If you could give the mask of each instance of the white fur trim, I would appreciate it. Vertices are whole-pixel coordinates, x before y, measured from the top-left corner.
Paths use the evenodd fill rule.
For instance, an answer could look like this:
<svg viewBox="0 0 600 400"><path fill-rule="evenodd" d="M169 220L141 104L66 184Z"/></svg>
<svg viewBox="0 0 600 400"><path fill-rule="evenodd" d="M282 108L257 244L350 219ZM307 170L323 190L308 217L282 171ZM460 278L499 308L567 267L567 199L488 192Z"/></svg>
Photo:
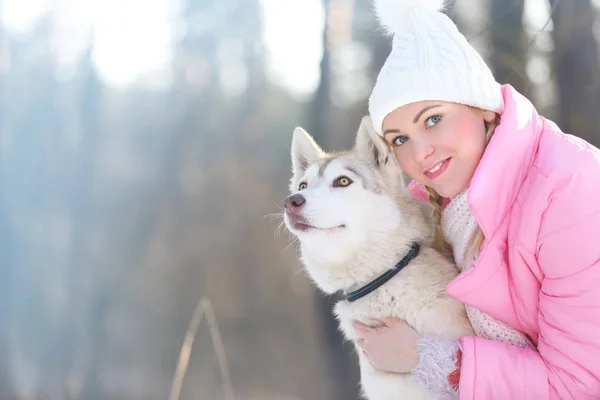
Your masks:
<svg viewBox="0 0 600 400"><path fill-rule="evenodd" d="M418 344L419 354L419 359L416 367L412 372L411 381L428 393L433 399L442 400L456 400L459 398L458 393L453 390L448 382L448 376L456 369L457 353L459 348L458 342L430 337L426 336L419 340Z"/></svg>

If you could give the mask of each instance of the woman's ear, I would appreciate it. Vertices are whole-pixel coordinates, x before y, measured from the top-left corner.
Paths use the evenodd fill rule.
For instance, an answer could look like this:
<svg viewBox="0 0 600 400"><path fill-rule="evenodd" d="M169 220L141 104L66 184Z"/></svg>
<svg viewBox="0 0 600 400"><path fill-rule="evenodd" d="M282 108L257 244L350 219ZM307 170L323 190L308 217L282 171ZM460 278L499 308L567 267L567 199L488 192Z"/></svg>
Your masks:
<svg viewBox="0 0 600 400"><path fill-rule="evenodd" d="M485 122L487 123L491 123L495 121L496 117L496 113L492 111L488 110L483 110L483 117Z"/></svg>

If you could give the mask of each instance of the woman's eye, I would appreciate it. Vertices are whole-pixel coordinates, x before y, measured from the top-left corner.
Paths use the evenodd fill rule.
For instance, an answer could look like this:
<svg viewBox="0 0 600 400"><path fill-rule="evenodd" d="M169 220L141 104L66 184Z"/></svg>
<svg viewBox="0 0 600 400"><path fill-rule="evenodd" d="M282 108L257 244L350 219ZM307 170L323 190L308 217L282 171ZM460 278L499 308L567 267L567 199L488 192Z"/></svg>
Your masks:
<svg viewBox="0 0 600 400"><path fill-rule="evenodd" d="M441 116L439 115L435 115L426 119L425 124L427 128L433 127L434 126L441 120Z"/></svg>
<svg viewBox="0 0 600 400"><path fill-rule="evenodd" d="M406 142L408 139L408 137L403 135L397 137L392 140L392 145L395 146L399 146Z"/></svg>
<svg viewBox="0 0 600 400"><path fill-rule="evenodd" d="M338 177L333 183L333 187L346 187L353 183L353 181L349 178L345 176L340 176L342 177Z"/></svg>
<svg viewBox="0 0 600 400"><path fill-rule="evenodd" d="M305 190L307 187L307 183L305 182L301 182L298 187L298 190Z"/></svg>

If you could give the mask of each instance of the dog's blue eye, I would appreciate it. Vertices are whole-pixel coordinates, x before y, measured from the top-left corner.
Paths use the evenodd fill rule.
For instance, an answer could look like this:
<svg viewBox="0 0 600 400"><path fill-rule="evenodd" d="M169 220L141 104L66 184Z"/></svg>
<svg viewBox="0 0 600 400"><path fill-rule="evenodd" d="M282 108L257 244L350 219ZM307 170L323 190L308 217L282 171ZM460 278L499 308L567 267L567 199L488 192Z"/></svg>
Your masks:
<svg viewBox="0 0 600 400"><path fill-rule="evenodd" d="M406 142L408 139L408 137L403 135L397 137L392 140L392 144L395 146L399 146Z"/></svg>
<svg viewBox="0 0 600 400"><path fill-rule="evenodd" d="M301 182L298 187L299 192L301 190L305 190L307 187L307 183L305 182Z"/></svg>
<svg viewBox="0 0 600 400"><path fill-rule="evenodd" d="M435 115L426 119L425 123L428 128L435 126L441 119L441 116L439 115Z"/></svg>

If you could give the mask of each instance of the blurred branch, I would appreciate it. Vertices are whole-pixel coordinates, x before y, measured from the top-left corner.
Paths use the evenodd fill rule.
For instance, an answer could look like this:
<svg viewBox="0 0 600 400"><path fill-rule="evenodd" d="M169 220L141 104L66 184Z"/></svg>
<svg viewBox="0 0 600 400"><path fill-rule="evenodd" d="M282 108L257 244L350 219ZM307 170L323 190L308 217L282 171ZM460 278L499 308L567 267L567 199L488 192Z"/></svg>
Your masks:
<svg viewBox="0 0 600 400"><path fill-rule="evenodd" d="M557 5L560 3L560 0L556 1L553 1L551 5L550 15L544 24L540 29L531 39L527 47L527 51L528 50L534 45L537 38L539 34L545 30L552 20L556 10Z"/></svg>
<svg viewBox="0 0 600 400"><path fill-rule="evenodd" d="M189 363L192 349L198 328L205 316L210 330L213 346L219 363L226 399L231 400L235 400L232 382L221 336L218 327L213 309L209 299L203 296L199 301L189 325L180 353L175 373L173 379L169 400L179 400L184 377L185 377Z"/></svg>

